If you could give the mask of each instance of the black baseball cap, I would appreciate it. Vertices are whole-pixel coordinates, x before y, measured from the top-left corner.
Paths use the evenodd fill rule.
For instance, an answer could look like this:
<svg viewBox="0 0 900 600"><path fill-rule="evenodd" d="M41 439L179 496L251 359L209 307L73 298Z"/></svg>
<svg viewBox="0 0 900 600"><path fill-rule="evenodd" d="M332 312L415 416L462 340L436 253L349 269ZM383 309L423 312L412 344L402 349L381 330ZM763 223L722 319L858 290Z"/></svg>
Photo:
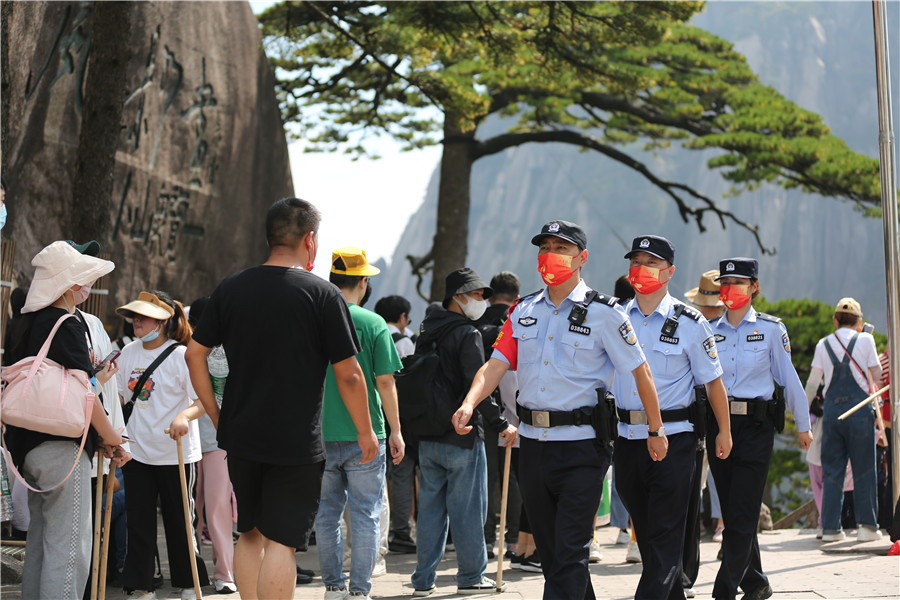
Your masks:
<svg viewBox="0 0 900 600"><path fill-rule="evenodd" d="M579 250L584 250L587 246L587 237L584 229L574 223L562 220L555 220L547 223L541 228L541 232L532 238L531 243L536 246L539 246L544 238L550 236L554 236L575 244L578 246Z"/></svg>
<svg viewBox="0 0 900 600"><path fill-rule="evenodd" d="M461 294L480 289L484 289L483 298L487 299L491 297L493 293L493 289L486 283L481 278L473 269L467 267L463 267L448 274L445 280L445 296L442 302L442 307L447 308L451 299L456 295Z"/></svg>
<svg viewBox="0 0 900 600"><path fill-rule="evenodd" d="M715 279L717 281L725 277L736 277L743 278L758 279L758 262L756 259L743 257L735 257L720 261L720 275Z"/></svg>
<svg viewBox="0 0 900 600"><path fill-rule="evenodd" d="M675 249L673 244L667 239L661 236L649 235L643 235L633 239L631 251L623 257L628 259L638 252L645 252L674 264Z"/></svg>

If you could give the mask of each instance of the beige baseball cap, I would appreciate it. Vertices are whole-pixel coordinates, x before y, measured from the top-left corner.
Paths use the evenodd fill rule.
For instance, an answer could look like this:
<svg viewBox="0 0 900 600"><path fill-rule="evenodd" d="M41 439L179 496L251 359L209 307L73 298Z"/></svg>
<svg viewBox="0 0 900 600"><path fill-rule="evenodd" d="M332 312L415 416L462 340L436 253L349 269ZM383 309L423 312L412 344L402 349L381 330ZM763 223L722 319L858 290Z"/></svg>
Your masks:
<svg viewBox="0 0 900 600"><path fill-rule="evenodd" d="M851 297L845 297L838 301L835 309L835 313L846 313L861 318L863 315L859 302Z"/></svg>

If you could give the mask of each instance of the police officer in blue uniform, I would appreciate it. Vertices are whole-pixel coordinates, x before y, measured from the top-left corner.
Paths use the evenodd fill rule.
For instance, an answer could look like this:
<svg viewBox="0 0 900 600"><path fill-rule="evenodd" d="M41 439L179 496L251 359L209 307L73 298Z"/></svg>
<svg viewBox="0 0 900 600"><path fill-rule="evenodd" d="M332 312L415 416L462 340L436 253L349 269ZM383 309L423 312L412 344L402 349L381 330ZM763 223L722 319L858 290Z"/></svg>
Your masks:
<svg viewBox="0 0 900 600"><path fill-rule="evenodd" d="M720 261L720 296L726 307L726 313L712 323L723 371L723 379L728 395L733 445L731 455L725 460L710 460L725 524L722 561L713 589L713 597L719 600L735 600L738 586L744 590L743 600L758 600L769 598L773 593L761 565L757 534L759 512L773 448L774 432L783 430L785 399L794 416L802 449L807 449L812 440L806 395L791 361L790 342L785 326L778 318L754 310L750 302L759 294L757 259L739 257Z"/></svg>
<svg viewBox="0 0 900 600"><path fill-rule="evenodd" d="M610 414L606 395L616 375L635 381L640 397L658 427L661 423L656 393L646 360L634 337L633 328L615 298L596 294L579 276L588 257L586 232L578 225L564 221L551 221L531 240L538 248L538 269L547 287L520 300L512 309L495 345L493 355L477 374L471 388L452 421L461 434L475 406L493 390L508 369L516 369L519 383L518 412L520 419L520 488L541 560L545 582L543 596L544 600L578 600L595 598L588 567L593 521L601 497L602 481L610 463L608 422L600 414ZM659 440L650 447L655 458L665 457L664 440Z"/></svg>
<svg viewBox="0 0 900 600"><path fill-rule="evenodd" d="M630 259L629 280L636 292L636 297L625 304L624 310L635 330L634 334L647 359L658 394L661 420L647 411L639 398L639 388L635 379L627 375L617 377L614 386L619 422L614 457L618 493L630 514L643 561L643 572L634 597L639 600L683 600L682 565L685 525L695 471L698 431L704 428L705 402L697 400L695 385L703 386L721 429L710 449L717 460L727 457L731 448L725 389L722 383L715 342L709 323L698 311L673 298L668 292L668 283L674 272L674 246L664 237L644 235L633 239L632 250L624 257ZM668 451L659 457L648 456L643 447L664 443Z"/></svg>

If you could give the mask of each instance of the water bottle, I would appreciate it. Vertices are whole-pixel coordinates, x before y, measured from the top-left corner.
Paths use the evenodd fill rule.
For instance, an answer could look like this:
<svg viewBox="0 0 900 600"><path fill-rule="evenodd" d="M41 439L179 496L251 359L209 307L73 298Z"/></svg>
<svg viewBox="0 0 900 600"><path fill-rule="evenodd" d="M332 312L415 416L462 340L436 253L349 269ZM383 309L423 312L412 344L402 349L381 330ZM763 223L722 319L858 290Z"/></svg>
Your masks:
<svg viewBox="0 0 900 600"><path fill-rule="evenodd" d="M213 348L210 352L207 358L208 367L215 397L220 407L222 403L226 380L229 372L229 368L226 355L223 347L220 345Z"/></svg>

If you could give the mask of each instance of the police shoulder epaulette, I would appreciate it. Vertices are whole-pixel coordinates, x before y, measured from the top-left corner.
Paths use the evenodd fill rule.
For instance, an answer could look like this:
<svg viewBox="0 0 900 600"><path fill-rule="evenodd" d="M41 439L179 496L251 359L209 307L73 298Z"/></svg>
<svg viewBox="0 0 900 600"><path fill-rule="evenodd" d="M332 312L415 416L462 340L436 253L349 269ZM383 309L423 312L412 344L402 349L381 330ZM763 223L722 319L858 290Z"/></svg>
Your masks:
<svg viewBox="0 0 900 600"><path fill-rule="evenodd" d="M508 311L508 314L511 315L516 306L523 301L537 294L543 290L538 290L524 296L521 296L513 302Z"/></svg>
<svg viewBox="0 0 900 600"><path fill-rule="evenodd" d="M766 313L758 312L757 314L757 318L768 321L776 323L780 323L783 321L779 318Z"/></svg>
<svg viewBox="0 0 900 600"><path fill-rule="evenodd" d="M682 304L683 308L682 314L686 315L686 316L695 321L699 321L702 315L698 310L686 304Z"/></svg>
<svg viewBox="0 0 900 600"><path fill-rule="evenodd" d="M602 294L598 294L593 301L602 304L612 307L616 306L618 303L618 298L614 296L609 296Z"/></svg>

